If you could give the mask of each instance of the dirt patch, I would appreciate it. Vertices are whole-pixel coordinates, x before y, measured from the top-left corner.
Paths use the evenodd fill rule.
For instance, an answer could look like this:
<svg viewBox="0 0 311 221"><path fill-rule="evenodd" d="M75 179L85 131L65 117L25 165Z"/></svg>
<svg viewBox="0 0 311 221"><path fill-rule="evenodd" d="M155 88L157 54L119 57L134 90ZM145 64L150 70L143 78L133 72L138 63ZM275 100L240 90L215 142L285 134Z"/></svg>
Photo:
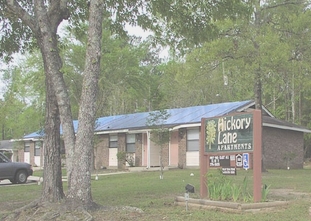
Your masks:
<svg viewBox="0 0 311 221"><path fill-rule="evenodd" d="M111 221L118 220L136 220L143 215L143 211L138 208L126 206L122 207L99 207L95 210L91 211L87 211L82 209L78 209L71 211L65 209L64 205L56 203L57 204L40 204L33 202L22 208L17 209L12 212L3 212L0 216L2 215L1 221L40 221L44 220L55 221L86 221L107 220Z"/></svg>
<svg viewBox="0 0 311 221"><path fill-rule="evenodd" d="M311 194L309 193L302 192L298 192L293 189L270 189L269 191L268 198L274 200L294 200L304 198L310 198L311 200Z"/></svg>

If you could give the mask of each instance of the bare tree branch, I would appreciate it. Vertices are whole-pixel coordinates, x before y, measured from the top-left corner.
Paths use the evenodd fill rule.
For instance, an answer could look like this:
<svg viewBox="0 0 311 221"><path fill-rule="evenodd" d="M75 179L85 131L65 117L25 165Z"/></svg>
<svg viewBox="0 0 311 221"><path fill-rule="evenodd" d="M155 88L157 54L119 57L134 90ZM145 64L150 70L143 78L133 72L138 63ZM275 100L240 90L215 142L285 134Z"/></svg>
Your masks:
<svg viewBox="0 0 311 221"><path fill-rule="evenodd" d="M272 5L267 6L263 8L263 10L268 9L276 8L281 6L290 5L296 5L303 4L303 1L301 1L297 0L299 1L289 2L291 1L286 1L278 4Z"/></svg>

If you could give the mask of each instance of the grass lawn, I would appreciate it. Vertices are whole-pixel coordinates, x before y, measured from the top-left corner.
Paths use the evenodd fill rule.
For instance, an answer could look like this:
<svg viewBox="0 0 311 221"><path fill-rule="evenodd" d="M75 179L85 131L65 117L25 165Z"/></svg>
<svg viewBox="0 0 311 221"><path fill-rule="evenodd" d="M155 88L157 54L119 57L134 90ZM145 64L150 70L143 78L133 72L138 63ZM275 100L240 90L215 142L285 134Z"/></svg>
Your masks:
<svg viewBox="0 0 311 221"><path fill-rule="evenodd" d="M170 220L174 221L183 220L199 220L222 221L235 220L239 221L243 220L270 221L280 220L285 221L298 221L311 220L309 213L309 208L311 204L311 169L295 170L270 170L262 175L262 179L264 184L270 185L270 191L267 196L268 201L281 200L287 200L291 202L288 206L281 208L275 208L271 210L251 212L225 212L215 209L202 209L189 207L187 212L185 206L178 206L174 205L174 200L176 196L184 196L186 183L192 184L195 188L195 193L190 195L191 198L199 198L200 180L200 171L195 169L174 170L165 171L163 180L159 179L160 171L127 173L113 175L99 176L98 180L92 179L92 193L94 201L104 206L110 207L119 206L117 207L128 206L140 208L145 213L139 214L134 212L124 211L118 211L94 212L93 216L98 220ZM0 218L3 213L20 207L40 196L42 186L38 185L17 185L19 186L8 185L0 186ZM246 171L240 170L237 176L227 176L237 184L241 184L245 176L249 181L249 188L252 189L252 171ZM192 172L195 176L189 176ZM278 194L272 194L277 190ZM211 171L213 174L217 171Z"/></svg>

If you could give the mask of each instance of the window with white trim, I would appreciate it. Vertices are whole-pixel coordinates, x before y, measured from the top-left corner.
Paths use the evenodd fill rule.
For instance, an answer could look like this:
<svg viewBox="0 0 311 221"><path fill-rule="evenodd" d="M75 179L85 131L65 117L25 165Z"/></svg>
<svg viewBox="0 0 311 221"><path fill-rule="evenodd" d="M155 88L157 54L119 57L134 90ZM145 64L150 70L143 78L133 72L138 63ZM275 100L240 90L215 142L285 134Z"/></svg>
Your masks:
<svg viewBox="0 0 311 221"><path fill-rule="evenodd" d="M30 143L26 142L25 141L24 148L24 152L30 152Z"/></svg>
<svg viewBox="0 0 311 221"><path fill-rule="evenodd" d="M126 137L126 152L129 153L135 153L135 143L136 139L135 138L135 134L127 134Z"/></svg>
<svg viewBox="0 0 311 221"><path fill-rule="evenodd" d="M110 135L109 138L109 148L117 148L118 144L118 136L116 135Z"/></svg>
<svg viewBox="0 0 311 221"><path fill-rule="evenodd" d="M41 150L42 142L40 141L36 141L35 143L35 147L34 156L40 156L41 154Z"/></svg>
<svg viewBox="0 0 311 221"><path fill-rule="evenodd" d="M188 129L187 132L187 151L199 151L199 147L200 145L199 140L199 136L200 132L198 128L196 129Z"/></svg>

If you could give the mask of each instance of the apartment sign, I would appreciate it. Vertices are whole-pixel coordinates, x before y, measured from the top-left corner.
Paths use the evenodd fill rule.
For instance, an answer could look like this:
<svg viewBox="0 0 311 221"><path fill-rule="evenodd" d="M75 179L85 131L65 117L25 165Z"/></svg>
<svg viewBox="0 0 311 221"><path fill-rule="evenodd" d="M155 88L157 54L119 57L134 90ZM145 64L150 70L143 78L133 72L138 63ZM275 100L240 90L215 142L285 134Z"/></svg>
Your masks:
<svg viewBox="0 0 311 221"><path fill-rule="evenodd" d="M242 152L253 151L253 114L237 114L239 115L234 115L223 117L205 119L205 152Z"/></svg>

